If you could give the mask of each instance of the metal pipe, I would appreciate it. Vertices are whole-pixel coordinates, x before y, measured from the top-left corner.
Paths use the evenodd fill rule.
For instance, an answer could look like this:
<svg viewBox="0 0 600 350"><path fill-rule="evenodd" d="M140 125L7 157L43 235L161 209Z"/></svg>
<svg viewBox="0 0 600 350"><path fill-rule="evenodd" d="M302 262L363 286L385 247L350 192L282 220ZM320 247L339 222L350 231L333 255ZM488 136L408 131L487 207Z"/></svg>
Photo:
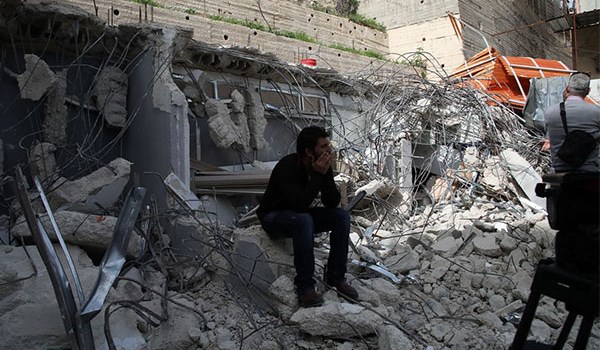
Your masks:
<svg viewBox="0 0 600 350"><path fill-rule="evenodd" d="M45 209L48 214L51 224L54 230L55 234L67 261L76 289L77 294L80 306L85 302L85 298L81 284L79 276L77 272L71 256L64 241L62 234L58 226L41 184L37 175L33 179Z"/></svg>

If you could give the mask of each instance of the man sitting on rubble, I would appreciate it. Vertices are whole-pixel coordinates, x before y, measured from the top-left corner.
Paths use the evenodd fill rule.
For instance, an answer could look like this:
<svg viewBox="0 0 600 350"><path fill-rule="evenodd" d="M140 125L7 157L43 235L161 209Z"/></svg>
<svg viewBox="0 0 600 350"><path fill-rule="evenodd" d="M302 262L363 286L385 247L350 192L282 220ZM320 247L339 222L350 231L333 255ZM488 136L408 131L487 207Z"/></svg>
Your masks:
<svg viewBox="0 0 600 350"><path fill-rule="evenodd" d="M332 168L332 149L328 134L322 127L310 126L303 129L297 137L296 153L285 156L274 167L268 185L257 212L262 226L271 238L291 237L293 241L294 264L296 272L294 281L300 306L305 307L320 306L323 302L322 296L315 291L315 282L314 278L315 262L313 249L315 232L330 231L330 251L324 278L327 285L335 288L341 296L352 299L358 299L358 294L354 288L346 282L345 278L349 239L350 219L347 211L338 207L341 196L335 184ZM323 207L309 207L319 193Z"/></svg>
<svg viewBox="0 0 600 350"><path fill-rule="evenodd" d="M571 75L567 86L564 93L566 97L564 104L568 130L580 130L590 133L597 141L600 136L600 106L585 102L585 98L590 91L590 77L585 73L578 72ZM557 154L566 136L560 113L560 104L548 107L544 112L546 131L548 137L542 150L550 149L551 154L552 166L556 172L571 172L575 171L592 172L596 172L600 171L600 163L598 147L593 150L582 165L576 168L559 158Z"/></svg>

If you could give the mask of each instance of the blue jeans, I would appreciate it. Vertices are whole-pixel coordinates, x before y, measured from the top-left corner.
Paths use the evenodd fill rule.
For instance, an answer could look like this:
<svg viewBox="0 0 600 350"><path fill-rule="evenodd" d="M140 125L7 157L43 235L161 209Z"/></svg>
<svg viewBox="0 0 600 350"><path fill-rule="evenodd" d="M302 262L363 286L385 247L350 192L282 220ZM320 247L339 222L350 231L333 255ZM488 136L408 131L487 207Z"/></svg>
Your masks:
<svg viewBox="0 0 600 350"><path fill-rule="evenodd" d="M350 224L350 216L346 210L339 208L329 208L319 207L310 208L308 212L302 213L289 210L272 211L265 215L261 221L262 226L270 237L276 239L284 237L293 238L294 262L296 276L294 280L298 294L314 288L315 281L313 277L315 269L314 253L313 249L315 232L331 231L330 236L330 250L325 278L327 283L336 283L344 280L345 276L348 251Z"/></svg>

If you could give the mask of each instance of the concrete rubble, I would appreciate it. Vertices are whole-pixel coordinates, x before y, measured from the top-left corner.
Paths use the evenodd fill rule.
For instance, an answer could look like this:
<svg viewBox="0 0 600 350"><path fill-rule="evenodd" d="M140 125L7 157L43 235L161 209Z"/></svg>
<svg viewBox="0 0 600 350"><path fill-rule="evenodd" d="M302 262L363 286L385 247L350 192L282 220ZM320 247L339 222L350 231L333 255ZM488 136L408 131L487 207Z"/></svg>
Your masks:
<svg viewBox="0 0 600 350"><path fill-rule="evenodd" d="M113 231L117 221L117 218L113 216L88 214L74 211L61 210L54 213L54 217L65 241L70 244L91 248L106 249L109 245L113 235ZM134 233L131 238L127 251L130 256L137 257L143 244L142 238L138 235ZM31 237L31 233L24 219L19 218L11 231L15 236L24 237ZM46 215L41 217L42 223L52 240L57 240L51 225L49 217Z"/></svg>
<svg viewBox="0 0 600 350"><path fill-rule="evenodd" d="M229 103L225 101L208 98L204 106L208 117L208 125L211 138L217 147L222 148L227 148L232 147L246 153L252 149L257 150L265 148L266 142L264 135L265 128L267 123L264 114L264 107L260 101L260 96L254 91L250 89L245 89L241 92L236 89L231 94L231 99Z"/></svg>
<svg viewBox="0 0 600 350"><path fill-rule="evenodd" d="M325 304L314 308L299 308L294 290L293 252L291 239L272 240L253 219L247 227L225 218L237 209L236 198L205 194L198 199L191 188L185 195L194 205L181 205L170 191L150 193L129 242L126 264L113 284L101 312L91 322L96 349L293 349L351 350L376 349L508 349L528 296L537 261L554 255L554 232L548 225L543 203L531 190L549 166L549 155L538 153L539 137L520 123L517 115L502 107L484 105L482 97L469 89L408 74L391 77L373 75L374 83L366 84L361 76L336 77L343 86L357 87L355 99L363 101L358 117L365 130L351 130L346 124L332 131L339 144L336 181L347 203L362 190L367 194L351 212L351 243L347 279L359 292L359 299L352 304L324 285L322 278L329 248L327 233L315 234L316 288L324 294ZM128 151L85 153L70 173L60 158L82 150L67 138L66 70L56 72L35 54L25 54L25 71L17 76L20 98L47 104L40 139L28 145L29 175L39 175L87 296L98 275L100 258L111 241L122 205L123 191L139 181L130 161L120 156ZM12 239L0 247L0 335L3 349L52 349L69 347L54 290L19 206L8 196L10 211L0 227ZM280 117L266 112L258 90L237 86L226 99L204 98L200 88L178 88L170 70L165 68L152 78L152 107L184 121L188 119L188 103L210 136L205 144L241 155L271 148L265 136L267 122ZM110 64L97 75L93 95L102 118L117 134L127 130L128 80L132 77ZM555 342L567 314L564 304L543 297L529 337L547 343ZM155 26L156 62L167 68L184 42L172 30ZM14 175L14 163L9 170L3 162L15 145L0 138L0 178ZM37 194L30 190L30 199L52 241L56 238L48 215L43 211ZM600 324L596 321L587 348L600 348ZM295 116L280 124L295 130L305 119ZM132 48L136 45L137 27L131 26ZM566 345L573 346L575 335L573 331ZM192 90L198 96L190 98L184 94ZM154 195L166 197L156 205ZM76 15L65 10L62 19ZM191 131L182 127L187 138ZM244 208L244 215L254 215Z"/></svg>
<svg viewBox="0 0 600 350"><path fill-rule="evenodd" d="M52 181L56 177L55 172L57 168L55 157L56 146L54 144L46 142L34 144L30 151L31 170L32 176L38 176L41 182L48 181Z"/></svg>
<svg viewBox="0 0 600 350"><path fill-rule="evenodd" d="M103 116L108 125L112 127L124 127L127 116L127 86L128 88L127 75L122 70L114 66L107 66L100 72L95 85L93 93L96 99L96 106Z"/></svg>
<svg viewBox="0 0 600 350"><path fill-rule="evenodd" d="M549 228L543 212L522 205L518 201L494 201L494 187L486 187L491 195L465 196L470 186L455 187L446 200L418 206L412 215L369 210L387 202L393 187L384 177L360 205L362 215L353 215L352 234L353 249L350 258L379 266L400 279L395 280L377 270L349 263L348 279L360 294L357 304L350 304L318 282L326 301L322 307L299 309L294 293L291 240L271 240L258 225L216 233L210 220L183 216L174 222L182 240L188 240L187 249L197 254L193 259L168 254L170 241L151 239L155 258L147 265L129 270L110 293L108 302L124 299L135 301L154 314L142 317L127 309L118 310L109 318L113 343L132 349L199 348L237 349L282 348L362 349L367 347L383 349L422 349L507 348L515 332L515 327L528 296L535 264L539 259L553 255L553 231ZM80 274L94 274L96 270L90 261L84 261L81 250L106 241L116 218L60 209L55 216L72 253L78 256ZM43 319L59 316L49 284L39 275L25 279L32 289L46 289L46 307L31 305L17 294L22 285L15 283L4 284L0 321L9 319L29 308L42 310ZM532 329L531 338L546 342L555 341L567 312L564 307L550 299L542 299ZM23 331L4 334L9 348L61 346L67 342L56 321L53 328L38 327L35 334ZM317 277L321 274L326 258L327 236L317 238ZM28 264L25 255L17 259L9 257L23 248L6 246L0 263L8 266L13 260ZM4 270L4 280L12 281L31 270L16 266ZM97 346L106 346L99 316L93 323ZM93 172L86 181L98 189L107 183ZM21 220L10 231L16 235L28 236L28 230ZM590 340L591 347L600 345L597 324ZM248 334L257 327L268 331L241 339L240 332ZM482 175L489 163L480 159L474 163ZM130 247L132 256L140 256L137 237ZM505 174L497 183L510 183L510 170L493 174ZM125 160L110 164L115 169L128 166ZM160 295L167 296L167 316ZM359 183L347 183L352 188L366 188ZM13 331L8 322L5 329Z"/></svg>
<svg viewBox="0 0 600 350"><path fill-rule="evenodd" d="M66 205L70 210L74 210L82 212L95 212L100 209L113 207L118 198L129 179L131 163L123 158L117 158L102 168L101 167L88 175L72 181L62 178L56 181L56 188L51 191L48 195L51 206L54 210Z"/></svg>
<svg viewBox="0 0 600 350"><path fill-rule="evenodd" d="M65 69L57 72L56 77L47 95L45 106L45 116L43 124L43 128L44 140L59 146L64 146L67 142L67 129L68 109L65 103L67 84L67 70ZM44 62L40 58L39 62Z"/></svg>
<svg viewBox="0 0 600 350"><path fill-rule="evenodd" d="M378 266L380 271L349 263L349 281L360 292L357 304L348 303L318 282L318 287L325 292L325 305L314 308L298 308L294 292L291 240L271 240L258 225L218 232L214 230L214 216L209 219L181 216L172 223L185 243L174 252L195 252L195 257L187 258L169 253L170 240L151 238L145 248L138 233L134 233L129 250L131 260L153 251L147 265L129 268L111 291L105 308L119 300L130 300L144 307L143 317L127 308L110 311L111 340L119 347L131 349L248 348L394 349L457 348L506 349L512 340L517 322L528 296L536 261L552 255L554 231L548 227L544 212L521 204L516 194L513 201L495 200L495 194L511 186L510 170L468 151L470 165L482 175L479 184L488 183L475 195L468 195L473 187L450 184L444 197L412 208L394 197L397 192L387 178L378 178L378 185L348 182L349 190L374 187L360 205L360 215L353 214L351 259ZM58 308L48 280L43 273L31 276L32 271L21 247L4 246L0 258L3 286L0 290L0 322L7 349L62 347L67 343L59 318ZM87 205L76 210L63 208L54 214L72 254L77 256L77 268L88 289L98 270L80 249L105 248L109 241L117 217L98 214L99 206ZM66 182L51 193L52 205L58 209L69 203L88 203L106 188L128 178L130 164L121 158L79 179ZM555 340L567 312L561 305L543 298L530 337L547 342ZM327 236L317 238L317 276L321 275L327 254ZM107 347L103 329L103 317L97 317L92 323L98 349ZM30 232L21 218L10 232L16 236L28 237ZM590 340L591 347L600 345L599 330L597 324ZM400 203L388 214L376 208L393 202ZM38 300L25 297L33 290L46 296ZM29 320L17 315L34 314L26 310L36 310L37 319ZM101 207L112 208L116 197ZM48 217L42 216L42 223L49 228ZM36 327L25 327L25 322L32 322ZM397 280L378 271L390 272ZM22 278L25 282L10 282Z"/></svg>
<svg viewBox="0 0 600 350"><path fill-rule="evenodd" d="M56 74L51 70L46 62L39 57L33 54L24 54L26 71L17 76L17 80L22 98L29 99L35 101L40 100L51 88L57 80Z"/></svg>

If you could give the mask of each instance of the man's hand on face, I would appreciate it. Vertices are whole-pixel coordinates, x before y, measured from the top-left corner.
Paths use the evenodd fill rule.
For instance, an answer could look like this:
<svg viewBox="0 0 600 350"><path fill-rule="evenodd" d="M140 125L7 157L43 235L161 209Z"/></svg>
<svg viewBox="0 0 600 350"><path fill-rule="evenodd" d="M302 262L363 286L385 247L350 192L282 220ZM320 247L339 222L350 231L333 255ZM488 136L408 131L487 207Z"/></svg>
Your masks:
<svg viewBox="0 0 600 350"><path fill-rule="evenodd" d="M321 153L314 162L313 161L312 168L313 170L322 174L325 174L331 166L332 158L330 150L325 152Z"/></svg>

